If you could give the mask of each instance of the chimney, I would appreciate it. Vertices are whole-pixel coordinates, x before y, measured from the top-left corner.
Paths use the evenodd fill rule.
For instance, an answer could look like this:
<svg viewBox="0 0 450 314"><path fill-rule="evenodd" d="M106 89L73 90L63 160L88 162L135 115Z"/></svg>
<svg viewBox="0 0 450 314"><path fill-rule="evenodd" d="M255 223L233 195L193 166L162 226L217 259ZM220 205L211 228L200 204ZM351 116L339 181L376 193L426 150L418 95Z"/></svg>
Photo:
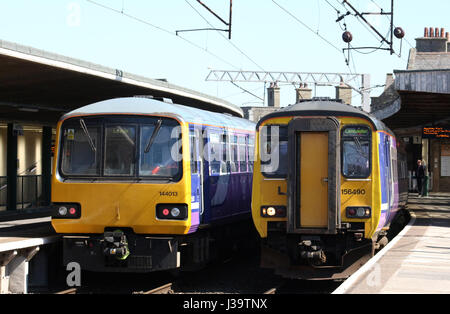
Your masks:
<svg viewBox="0 0 450 314"><path fill-rule="evenodd" d="M352 101L352 91L351 87L350 87L341 81L340 85L338 86L336 86L336 99L340 99L346 104L351 105Z"/></svg>
<svg viewBox="0 0 450 314"><path fill-rule="evenodd" d="M280 106L280 89L277 84L276 81L275 83L271 83L269 88L267 88L268 98L268 106L271 107L279 108Z"/></svg>
<svg viewBox="0 0 450 314"><path fill-rule="evenodd" d="M300 88L296 88L296 103L298 103L302 100L309 99L311 99L312 95L312 89L308 88L308 86L305 82L305 84L301 83L299 87Z"/></svg>
<svg viewBox="0 0 450 314"><path fill-rule="evenodd" d="M384 90L386 90L390 87L389 86L393 84L394 82L393 74L392 73L388 73L387 75L386 73L386 81Z"/></svg>
<svg viewBox="0 0 450 314"><path fill-rule="evenodd" d="M446 33L444 28L433 27L429 27L424 29L424 37L416 39L416 50L418 53L433 52L447 52L448 50L447 46L449 46L447 43L449 40Z"/></svg>

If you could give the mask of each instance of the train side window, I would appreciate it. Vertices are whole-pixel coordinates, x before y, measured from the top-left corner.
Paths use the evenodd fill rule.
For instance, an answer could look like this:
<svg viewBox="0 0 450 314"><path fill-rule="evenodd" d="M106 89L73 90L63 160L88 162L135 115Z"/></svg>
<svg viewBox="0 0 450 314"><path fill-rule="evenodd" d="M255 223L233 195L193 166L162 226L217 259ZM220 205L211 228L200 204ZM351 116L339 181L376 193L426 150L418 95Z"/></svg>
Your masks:
<svg viewBox="0 0 450 314"><path fill-rule="evenodd" d="M236 135L232 135L231 137L230 135L230 169L232 173L236 173L239 172L238 155L238 148L237 137Z"/></svg>
<svg viewBox="0 0 450 314"><path fill-rule="evenodd" d="M371 129L365 126L349 126L342 129L342 172L345 178L366 178L370 176L371 170L371 160L370 156L371 150Z"/></svg>
<svg viewBox="0 0 450 314"><path fill-rule="evenodd" d="M246 137L245 137L241 135L239 136L238 137L238 147L239 151L238 154L239 160L239 164L240 172L243 173L247 172L247 160L246 158L247 154L246 150L247 148L246 141Z"/></svg>
<svg viewBox="0 0 450 314"><path fill-rule="evenodd" d="M209 132L209 144L208 142L209 150L209 167L210 175L214 176L215 175L222 175L228 173L226 158L227 154L227 144L228 142L226 133L222 131L222 133Z"/></svg>
<svg viewBox="0 0 450 314"><path fill-rule="evenodd" d="M190 140L190 155L191 173L193 174L197 174L198 172L198 160L197 156L198 156L197 142L194 131L196 130L190 130L189 136Z"/></svg>
<svg viewBox="0 0 450 314"><path fill-rule="evenodd" d="M248 172L252 173L253 172L254 156L254 135L249 135L248 138L248 147L247 151L248 165Z"/></svg>

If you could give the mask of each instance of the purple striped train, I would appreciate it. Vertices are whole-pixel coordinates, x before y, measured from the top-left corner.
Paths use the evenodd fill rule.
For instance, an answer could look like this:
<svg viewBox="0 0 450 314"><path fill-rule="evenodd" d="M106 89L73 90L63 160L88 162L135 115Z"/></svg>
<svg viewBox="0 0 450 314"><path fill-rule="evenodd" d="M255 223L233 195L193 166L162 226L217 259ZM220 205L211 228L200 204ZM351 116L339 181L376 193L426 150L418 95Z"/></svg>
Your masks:
<svg viewBox="0 0 450 314"><path fill-rule="evenodd" d="M53 227L63 238L64 265L76 261L84 270L99 271L147 272L162 270L193 269L204 264L254 231L251 221L251 197L255 124L247 120L143 97L111 99L80 108L63 116L58 124L52 183L52 202L54 206Z"/></svg>

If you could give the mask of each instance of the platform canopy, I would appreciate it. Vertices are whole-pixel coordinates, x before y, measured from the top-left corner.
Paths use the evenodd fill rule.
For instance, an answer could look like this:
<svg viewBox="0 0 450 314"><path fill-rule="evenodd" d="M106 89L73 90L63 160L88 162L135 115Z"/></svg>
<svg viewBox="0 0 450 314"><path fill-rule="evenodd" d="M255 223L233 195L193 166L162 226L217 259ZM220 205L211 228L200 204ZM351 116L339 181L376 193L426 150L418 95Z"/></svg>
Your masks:
<svg viewBox="0 0 450 314"><path fill-rule="evenodd" d="M450 120L450 69L441 69L433 70L408 70L394 71L395 77L395 82L385 90L381 96L373 102L373 109L372 113L378 118L383 120L391 129L403 129L443 123L448 123Z"/></svg>
<svg viewBox="0 0 450 314"><path fill-rule="evenodd" d="M109 68L32 48L5 41L0 41L0 122L14 122L44 125L54 125L62 114L91 103L111 98L141 95L169 98L175 103L211 111L230 114L234 116L243 117L243 112L241 108L218 98L168 83L164 80L151 79L127 73L121 70Z"/></svg>

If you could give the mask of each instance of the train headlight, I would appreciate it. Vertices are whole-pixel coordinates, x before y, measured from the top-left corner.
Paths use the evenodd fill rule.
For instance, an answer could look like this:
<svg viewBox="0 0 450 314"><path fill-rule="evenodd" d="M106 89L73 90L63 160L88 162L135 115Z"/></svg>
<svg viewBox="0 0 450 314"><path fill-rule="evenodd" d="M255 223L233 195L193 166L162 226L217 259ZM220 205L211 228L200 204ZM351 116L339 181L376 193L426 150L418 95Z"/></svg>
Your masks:
<svg viewBox="0 0 450 314"><path fill-rule="evenodd" d="M267 215L270 216L275 216L276 214L276 209L274 207L271 207L267 208Z"/></svg>
<svg viewBox="0 0 450 314"><path fill-rule="evenodd" d="M81 216L81 208L80 204L71 203L73 204L67 203L69 204L54 204L54 208L52 216L53 219L79 219Z"/></svg>
<svg viewBox="0 0 450 314"><path fill-rule="evenodd" d="M61 216L65 216L67 213L68 212L67 207L63 206L62 206L58 208L58 214Z"/></svg>
<svg viewBox="0 0 450 314"><path fill-rule="evenodd" d="M188 217L188 206L185 204L157 204L156 209L156 215L157 219L164 220L186 220Z"/></svg>
<svg viewBox="0 0 450 314"><path fill-rule="evenodd" d="M177 217L179 216L181 211L176 207L174 207L170 212L172 216L173 217Z"/></svg>
<svg viewBox="0 0 450 314"><path fill-rule="evenodd" d="M261 216L267 218L273 218L286 217L286 207L284 206L262 206L261 209Z"/></svg>
<svg viewBox="0 0 450 314"><path fill-rule="evenodd" d="M346 217L349 218L358 218L362 219L371 218L371 208L369 207L360 206L356 207L347 207L346 210Z"/></svg>

